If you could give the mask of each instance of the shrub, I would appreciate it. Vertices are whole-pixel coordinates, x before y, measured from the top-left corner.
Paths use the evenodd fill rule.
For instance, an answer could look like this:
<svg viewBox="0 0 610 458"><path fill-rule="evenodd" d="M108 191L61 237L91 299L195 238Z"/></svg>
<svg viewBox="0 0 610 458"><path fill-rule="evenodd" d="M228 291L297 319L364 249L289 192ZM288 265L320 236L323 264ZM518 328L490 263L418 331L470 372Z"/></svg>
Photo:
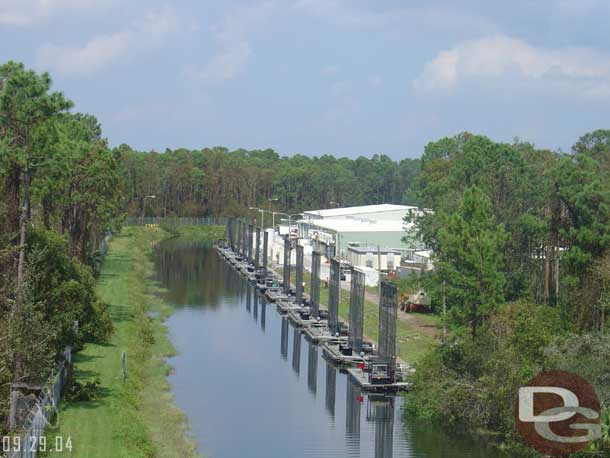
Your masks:
<svg viewBox="0 0 610 458"><path fill-rule="evenodd" d="M412 379L413 389L407 396L407 412L440 423L462 426L471 430L491 430L499 432L506 442L514 442L517 438L513 417L514 402L518 389L542 369L545 359L544 349L552 342L555 336L563 332L558 311L550 307L523 302L518 302L504 305L490 316L474 339L467 333L455 333L418 364Z"/></svg>

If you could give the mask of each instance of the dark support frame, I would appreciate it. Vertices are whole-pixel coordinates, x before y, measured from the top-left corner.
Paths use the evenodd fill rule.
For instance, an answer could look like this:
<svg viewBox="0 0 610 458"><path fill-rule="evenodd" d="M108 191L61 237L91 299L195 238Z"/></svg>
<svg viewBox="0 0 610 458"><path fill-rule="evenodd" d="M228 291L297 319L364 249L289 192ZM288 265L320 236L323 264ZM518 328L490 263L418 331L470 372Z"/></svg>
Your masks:
<svg viewBox="0 0 610 458"><path fill-rule="evenodd" d="M321 255L318 251L313 251L312 254L311 285L310 294L310 306L311 316L316 319L319 315L320 285L320 277Z"/></svg>
<svg viewBox="0 0 610 458"><path fill-rule="evenodd" d="M301 305L303 302L303 295L304 291L303 284L304 255L304 248L300 245L296 245L296 269L295 273L296 295L295 299L297 305Z"/></svg>
<svg viewBox="0 0 610 458"><path fill-rule="evenodd" d="M257 227L255 233L256 240L255 243L255 259L254 263L256 268L260 267L260 228Z"/></svg>
<svg viewBox="0 0 610 458"><path fill-rule="evenodd" d="M288 235L284 238L284 254L283 277L283 289L284 293L288 295L290 291L291 266L291 241Z"/></svg>
<svg viewBox="0 0 610 458"><path fill-rule="evenodd" d="M328 326L331 333L334 334L339 331L339 320L338 313L339 309L340 279L341 274L340 269L340 263L337 259L333 258L330 261L329 287L328 320Z"/></svg>
<svg viewBox="0 0 610 458"><path fill-rule="evenodd" d="M361 353L363 346L363 329L364 307L365 281L365 273L357 269L353 269L351 276L350 309L349 312L349 344L355 353Z"/></svg>

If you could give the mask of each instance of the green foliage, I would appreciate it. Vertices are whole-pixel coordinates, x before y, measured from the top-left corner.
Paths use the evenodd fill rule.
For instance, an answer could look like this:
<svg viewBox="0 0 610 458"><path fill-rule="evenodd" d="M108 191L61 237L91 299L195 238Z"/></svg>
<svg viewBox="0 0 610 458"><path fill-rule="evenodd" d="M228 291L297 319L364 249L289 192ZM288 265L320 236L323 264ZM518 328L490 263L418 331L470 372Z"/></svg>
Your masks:
<svg viewBox="0 0 610 458"><path fill-rule="evenodd" d="M32 282L33 300L44 305L44 312L48 325L54 332L54 347L59 353L66 345L72 345L77 348L87 341L102 341L108 338L112 331L112 324L106 305L101 303L95 294L95 282L90 269L74 258L69 258L66 254L66 243L61 236L52 231L38 228L30 230L28 252L32 273Z"/></svg>
<svg viewBox="0 0 610 458"><path fill-rule="evenodd" d="M610 336L598 334L587 334L581 335L572 334L558 337L545 349L546 365L547 369L558 369L568 371L580 375L594 386L604 411L602 417L602 439L593 444L593 450L604 453L610 453L610 372L609 368L610 354Z"/></svg>
<svg viewBox="0 0 610 458"><path fill-rule="evenodd" d="M207 148L191 151L183 149L167 150L164 154L136 152L124 144L114 150L123 165L127 210L131 216L141 216L144 196L153 194L158 197L146 205L146 216L159 216L246 215L250 206L264 206L290 213L315 208L383 203L388 202L394 203L411 202L410 187L419 171L419 159L405 159L397 162L384 155L376 155L371 158L360 157L354 160L326 155L311 157L297 154L291 157L280 157L274 150L229 151L225 148ZM269 198L278 199L271 204Z"/></svg>
<svg viewBox="0 0 610 458"><path fill-rule="evenodd" d="M49 227L54 225L69 237L68 252L86 263L92 264L92 258L101 235L117 227L122 188L118 161L108 148L105 140L100 138L101 129L95 117L81 114L64 114L55 120L53 127L54 136L44 147L48 152L45 177L38 182L35 191L42 204L42 215L45 226Z"/></svg>
<svg viewBox="0 0 610 458"><path fill-rule="evenodd" d="M96 398L99 395L100 381L98 377L97 379L88 381L81 383L77 381L73 381L68 387L64 393L64 401L75 402L90 401Z"/></svg>
<svg viewBox="0 0 610 458"><path fill-rule="evenodd" d="M21 200L29 211L30 207L29 187L34 176L40 173L40 168L47 157L35 147L48 132L48 124L58 115L71 107L72 103L59 92L49 92L51 87L51 79L48 73L38 74L31 70L26 70L23 64L10 61L0 66L0 76L5 79L0 95L0 135L8 148L0 148L0 163L6 167L5 183L8 205L8 230L16 231L19 224ZM24 187L23 198L19 190Z"/></svg>
<svg viewBox="0 0 610 458"><path fill-rule="evenodd" d="M545 366L545 349L563 330L558 310L550 307L526 302L519 302L502 306L481 326L476 338L454 336L443 343L416 366L416 371L413 377L413 390L408 394L407 411L429 420L475 430L479 429L496 431L501 434L505 443L514 443L517 439L513 414L514 400L519 388Z"/></svg>
<svg viewBox="0 0 610 458"><path fill-rule="evenodd" d="M606 316L610 299L610 272L608 266L610 247L610 131L599 130L583 136L575 145L571 155L538 150L525 143L501 144L466 133L426 145L414 191L424 205L436 211L418 218L420 237L437 256L436 271L420 279L437 308L445 296L454 321L449 338L421 364L415 376L416 391L410 396L409 410L425 417L462 423L469 429L488 428L502 432L508 441L514 440L512 402L518 386L545 368L563 368L583 375L595 384L600 392L608 393L608 358L605 340L587 332L607 329ZM488 316L475 339L466 339L463 327L474 319L472 304L488 304L480 316ZM464 202L479 201L466 212ZM501 306L503 300L514 301L519 305ZM563 336L568 330L575 333L571 338ZM550 308L536 303L544 303L558 307Z"/></svg>
<svg viewBox="0 0 610 458"><path fill-rule="evenodd" d="M447 299L450 309L451 315L457 323L470 326L474 336L480 321L499 305L503 300L503 290L505 281L503 273L504 261L502 254L507 237L502 226L497 226L491 211L491 202L479 188L473 187L466 189L456 212L448 216L441 212L438 216L442 226L437 233L438 247L435 255L437 283L444 282Z"/></svg>

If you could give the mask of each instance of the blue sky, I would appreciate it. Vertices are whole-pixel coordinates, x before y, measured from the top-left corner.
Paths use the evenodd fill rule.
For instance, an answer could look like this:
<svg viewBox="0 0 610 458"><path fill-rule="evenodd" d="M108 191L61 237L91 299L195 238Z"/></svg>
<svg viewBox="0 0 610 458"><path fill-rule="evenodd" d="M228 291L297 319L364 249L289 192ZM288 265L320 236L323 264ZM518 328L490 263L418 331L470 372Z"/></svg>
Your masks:
<svg viewBox="0 0 610 458"><path fill-rule="evenodd" d="M568 150L581 134L610 125L610 2L603 0L550 0L497 2L480 0L411 2L395 0L263 0L259 1L55 0L0 0L0 58L23 61L28 67L51 72L55 86L75 101L76 110L97 115L112 146L125 142L140 150L224 145L230 148L273 148L282 154L332 154L350 156L384 153L394 158L418 157L427 142L466 130L506 142L518 137L547 148Z"/></svg>

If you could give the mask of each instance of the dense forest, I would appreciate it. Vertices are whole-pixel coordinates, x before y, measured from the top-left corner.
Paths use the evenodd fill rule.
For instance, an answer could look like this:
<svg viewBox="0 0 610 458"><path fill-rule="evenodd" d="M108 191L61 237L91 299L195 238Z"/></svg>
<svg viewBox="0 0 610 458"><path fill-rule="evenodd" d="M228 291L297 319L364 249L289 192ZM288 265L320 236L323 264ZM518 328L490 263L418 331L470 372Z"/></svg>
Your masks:
<svg viewBox="0 0 610 458"><path fill-rule="evenodd" d="M156 199L147 201L145 211L146 216L201 216L246 215L249 207L263 205L286 212L292 212L336 206L348 206L387 203L402 203L410 201L409 189L419 171L419 159L404 159L397 162L384 155L375 155L371 158L361 157L355 159L339 158L329 155L314 157L299 155L284 157L269 149L252 151L242 150L231 151L221 147L191 151L183 149L168 150L164 153L148 152L136 152L124 144L113 151L120 158L123 168L128 213L132 216L140 216L143 209L145 195L155 195Z"/></svg>
<svg viewBox="0 0 610 458"><path fill-rule="evenodd" d="M436 349L417 367L407 413L436 421L499 433L505 443L517 443L512 411L516 389L542 370L556 367L579 373L595 385L605 407L605 438L594 445L598 450L609 451L610 347L607 315L610 308L610 131L598 130L579 138L570 153L541 150L526 142L497 143L485 137L465 133L428 144L420 159L393 160L384 155L353 159L330 156L281 156L272 150L230 151L222 147L161 152L137 152L126 145L110 148L95 117L72 111L72 102L62 94L51 90L51 78L12 62L0 66L0 216L0 423L7 425L10 383L44 381L66 345L78 348L86 342L106 339L113 330L107 308L93 293L100 242L108 232L118 230L126 216L200 216L247 215L251 206L264 206L287 212L309 209L381 203L405 203L435 210L418 218L419 238L434 251L436 270L411 282L427 289L438 312L447 304L447 332Z"/></svg>

